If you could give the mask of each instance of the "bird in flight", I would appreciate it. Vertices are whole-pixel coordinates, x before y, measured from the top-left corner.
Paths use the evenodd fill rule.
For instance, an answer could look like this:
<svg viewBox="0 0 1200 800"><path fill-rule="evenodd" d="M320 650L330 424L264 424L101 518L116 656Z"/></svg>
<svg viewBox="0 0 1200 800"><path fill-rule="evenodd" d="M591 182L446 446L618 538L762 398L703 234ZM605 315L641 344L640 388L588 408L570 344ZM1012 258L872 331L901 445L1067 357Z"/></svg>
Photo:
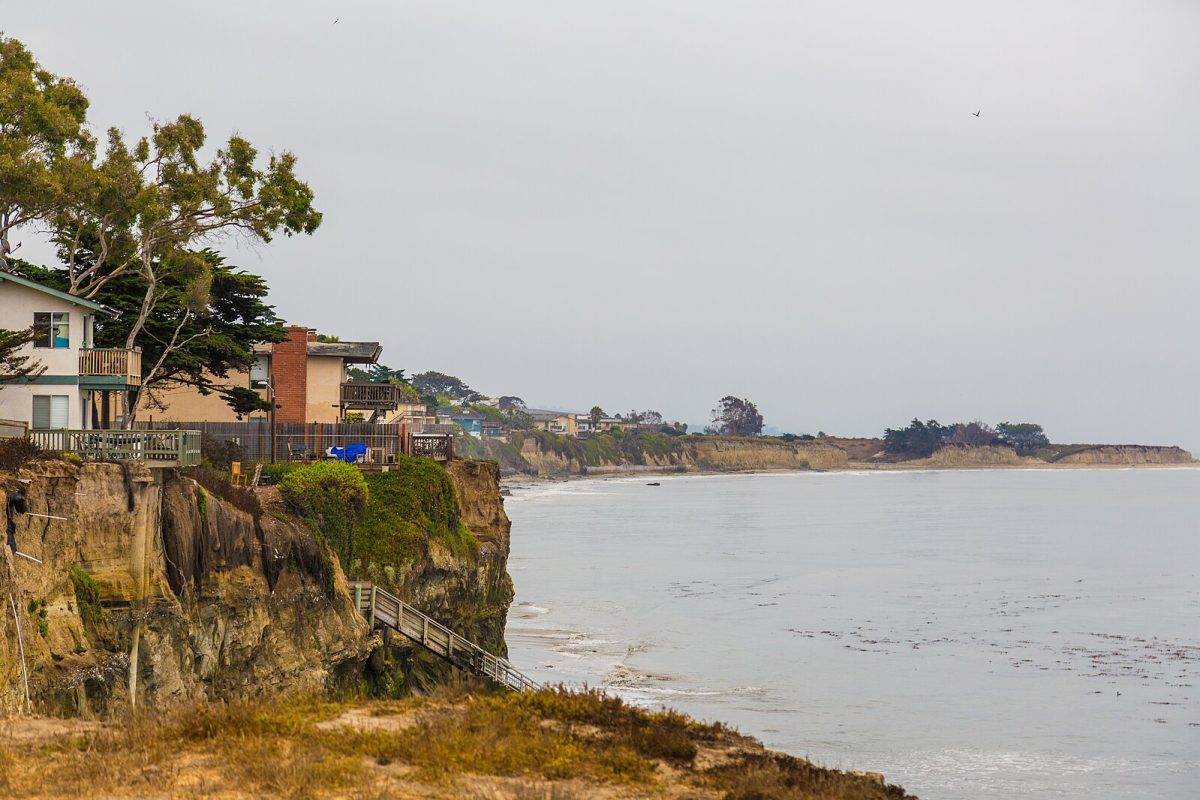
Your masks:
<svg viewBox="0 0 1200 800"><path fill-rule="evenodd" d="M981 115L981 111L979 110L978 109L975 113L974 111L972 115L976 117L980 117Z"/></svg>
<svg viewBox="0 0 1200 800"><path fill-rule="evenodd" d="M336 18L333 24L334 25L336 25L340 19L340 17Z"/></svg>

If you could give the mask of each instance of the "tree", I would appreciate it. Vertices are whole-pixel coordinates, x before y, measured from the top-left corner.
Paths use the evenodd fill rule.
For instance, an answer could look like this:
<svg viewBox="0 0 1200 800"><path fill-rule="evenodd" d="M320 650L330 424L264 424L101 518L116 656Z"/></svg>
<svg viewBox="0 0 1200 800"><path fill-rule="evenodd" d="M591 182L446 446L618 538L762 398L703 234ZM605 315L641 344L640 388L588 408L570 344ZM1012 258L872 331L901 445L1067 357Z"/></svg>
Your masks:
<svg viewBox="0 0 1200 800"><path fill-rule="evenodd" d="M601 422L606 416L606 415L602 408L597 405L591 408L588 416L593 430L597 430L600 428Z"/></svg>
<svg viewBox="0 0 1200 800"><path fill-rule="evenodd" d="M752 436L760 435L763 427L763 419L755 404L747 399L740 399L732 396L722 398L718 407L711 412L712 418L711 431L723 435Z"/></svg>
<svg viewBox="0 0 1200 800"><path fill-rule="evenodd" d="M11 243L11 232L20 226L48 222L61 210L79 173L85 171L94 153L95 143L85 128L88 100L80 88L70 79L58 77L41 68L21 41L0 37L0 269L9 270L9 257L20 245Z"/></svg>
<svg viewBox="0 0 1200 800"><path fill-rule="evenodd" d="M207 139L202 122L185 114L170 123L154 123L152 134L128 148L119 129L109 130L107 152L73 194L73 203L53 219L71 293L92 298L112 281L129 274L136 275L143 289L141 303L134 313L122 346L130 349L142 344L144 329L164 295L163 282L188 281L187 293L195 300L178 307L177 327L158 338L166 356L188 343L187 333L206 291L206 275L196 255L196 247L219 236L239 235L252 241L269 242L275 234L313 233L320 224L321 214L312 207L313 191L295 176L296 157L287 151L270 157L261 167L257 150L244 138L233 135L210 162L202 162L199 154ZM145 392L131 393L125 421L130 426ZM153 382L162 362L150 361L142 383Z"/></svg>
<svg viewBox="0 0 1200 800"><path fill-rule="evenodd" d="M226 263L221 255L208 249L193 253L189 269L163 270L153 307L143 326L142 343L143 383L136 391L135 407L145 402L156 408L155 391L185 385L194 387L203 395L218 393L239 416L270 409L270 404L250 387L225 385L230 372L245 372L256 362L254 344L284 341L286 335L271 306L265 302L269 289L263 278ZM119 312L118 317L98 316L94 324L94 340L97 347L122 347L144 301L143 285L137 273L127 273L111 281L104 290L105 304ZM18 261L14 268L24 276L64 291L68 280L65 269L38 267Z"/></svg>
<svg viewBox="0 0 1200 800"><path fill-rule="evenodd" d="M405 376L405 369L393 369L381 364L374 364L365 369L354 367L347 370L348 377L356 382L391 383L398 385L406 385L410 382Z"/></svg>
<svg viewBox="0 0 1200 800"><path fill-rule="evenodd" d="M1014 448L1018 454L1023 455L1033 454L1039 449L1049 446L1050 443L1041 426L1033 423L1019 423L1001 422L996 427L996 431L1000 440Z"/></svg>
<svg viewBox="0 0 1200 800"><path fill-rule="evenodd" d="M930 456L944 444L951 434L953 427L944 427L935 420L924 422L914 418L907 428L897 429L886 429L884 436L884 449L888 453L906 458L922 458Z"/></svg>
<svg viewBox="0 0 1200 800"><path fill-rule="evenodd" d="M498 401L498 407L502 412L509 413L514 413L522 411L526 408L526 403L522 398L515 396L501 396Z"/></svg>
<svg viewBox="0 0 1200 800"><path fill-rule="evenodd" d="M0 328L0 389L5 384L25 380L31 380L38 377L47 369L30 355L23 354L19 351L32 342L35 334L32 328L21 330L12 330Z"/></svg>
<svg viewBox="0 0 1200 800"><path fill-rule="evenodd" d="M993 445L1001 442L997 435L995 430L980 420L976 420L969 423L957 423L949 428L949 434L946 439L946 443L978 446Z"/></svg>
<svg viewBox="0 0 1200 800"><path fill-rule="evenodd" d="M651 410L647 410L638 414L641 422L647 425L661 425L664 423L664 419L661 413Z"/></svg>
<svg viewBox="0 0 1200 800"><path fill-rule="evenodd" d="M475 391L457 377L434 371L428 371L413 376L412 385L424 396L430 396L434 398L444 395L454 402L466 404L484 399L483 395Z"/></svg>

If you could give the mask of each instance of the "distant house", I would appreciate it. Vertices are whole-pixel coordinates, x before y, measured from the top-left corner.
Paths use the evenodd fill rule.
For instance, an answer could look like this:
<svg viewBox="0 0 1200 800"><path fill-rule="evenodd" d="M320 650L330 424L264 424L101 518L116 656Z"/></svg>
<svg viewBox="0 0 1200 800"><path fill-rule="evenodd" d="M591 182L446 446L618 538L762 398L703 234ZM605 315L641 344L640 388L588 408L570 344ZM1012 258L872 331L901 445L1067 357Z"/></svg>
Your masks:
<svg viewBox="0 0 1200 800"><path fill-rule="evenodd" d="M437 416L427 410L425 403L417 399L401 396L394 416L387 420L390 424L406 424L419 432L426 426L432 426L437 424Z"/></svg>
<svg viewBox="0 0 1200 800"><path fill-rule="evenodd" d="M0 385L0 418L25 423L32 429L47 429L107 427L119 409L117 394L141 384L141 351L136 350L93 348L93 325L97 315L116 315L115 311L101 304L65 293L13 274L0 271L0 319L5 327L16 330L33 327L35 339L19 351L19 355L30 355L47 369L38 378Z"/></svg>
<svg viewBox="0 0 1200 800"><path fill-rule="evenodd" d="M451 422L456 425L462 428L465 433L481 438L483 434L483 415L473 412L461 412L451 417Z"/></svg>
<svg viewBox="0 0 1200 800"><path fill-rule="evenodd" d="M532 418L535 428L541 430L562 435L574 436L578 434L578 414L568 412L526 408L525 413Z"/></svg>
<svg viewBox="0 0 1200 800"><path fill-rule="evenodd" d="M579 433L600 433L610 431L614 429L627 430L637 430L637 424L615 417L602 417L595 424L589 414L576 414L576 425Z"/></svg>
<svg viewBox="0 0 1200 800"><path fill-rule="evenodd" d="M498 421L484 419L481 423L481 430L483 438L508 439L505 431Z"/></svg>
<svg viewBox="0 0 1200 800"><path fill-rule="evenodd" d="M401 388L393 384L355 382L348 379L347 370L350 365L376 364L383 350L379 342L320 342L314 330L299 326L288 326L286 341L255 346L257 361L248 371L232 372L223 382L226 387L240 386L254 389L268 402L273 398L276 405L276 422L331 423L342 421L348 411L367 412L373 421L398 408ZM150 403L139 414L139 418L157 421L234 421L238 417L218 393L203 395L194 387L182 385L155 390Z"/></svg>

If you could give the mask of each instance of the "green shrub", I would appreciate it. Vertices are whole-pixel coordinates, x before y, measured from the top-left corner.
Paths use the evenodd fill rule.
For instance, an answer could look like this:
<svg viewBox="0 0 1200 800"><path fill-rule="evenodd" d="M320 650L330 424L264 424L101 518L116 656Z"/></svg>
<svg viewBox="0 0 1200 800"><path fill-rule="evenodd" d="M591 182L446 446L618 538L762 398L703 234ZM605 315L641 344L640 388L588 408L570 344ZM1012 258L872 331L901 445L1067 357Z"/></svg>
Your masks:
<svg viewBox="0 0 1200 800"><path fill-rule="evenodd" d="M78 609L81 616L86 622L102 622L107 620L107 615L100 602L100 587L93 577L79 565L75 564L70 567L69 578L73 585Z"/></svg>
<svg viewBox="0 0 1200 800"><path fill-rule="evenodd" d="M38 600L31 600L28 606L29 614L35 618L39 634L44 638L48 636L48 615L45 598Z"/></svg>
<svg viewBox="0 0 1200 800"><path fill-rule="evenodd" d="M222 471L228 471L233 461L245 462L245 448L233 439L223 440L204 435L201 439L201 452L202 462L213 470Z"/></svg>
<svg viewBox="0 0 1200 800"><path fill-rule="evenodd" d="M288 507L304 518L320 532L345 565L350 563L354 555L353 530L367 505L369 494L368 485L361 472L355 467L340 461L324 461L301 466L287 473L279 484L280 493Z"/></svg>
<svg viewBox="0 0 1200 800"><path fill-rule="evenodd" d="M353 551L368 572L376 571L386 575L390 566L396 575L397 569L421 554L429 541L439 541L459 557L469 556L478 550L478 542L463 523L451 478L442 466L432 459L399 456L387 473L371 473L365 478L370 492L365 512L355 528ZM394 577L384 584L395 589Z"/></svg>
<svg viewBox="0 0 1200 800"><path fill-rule="evenodd" d="M276 485L280 483L285 476L291 472L304 466L304 464L296 462L276 462L274 463L264 463L260 481L262 485Z"/></svg>

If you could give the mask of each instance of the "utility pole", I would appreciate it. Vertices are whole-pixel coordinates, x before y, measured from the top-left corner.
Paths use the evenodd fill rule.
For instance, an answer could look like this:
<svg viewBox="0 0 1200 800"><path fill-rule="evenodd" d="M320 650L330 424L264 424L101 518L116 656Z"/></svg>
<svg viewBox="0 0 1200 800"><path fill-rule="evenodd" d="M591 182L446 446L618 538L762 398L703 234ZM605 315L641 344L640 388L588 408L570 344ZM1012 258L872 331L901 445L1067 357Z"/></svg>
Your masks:
<svg viewBox="0 0 1200 800"><path fill-rule="evenodd" d="M276 413L275 390L273 384L273 376L266 381L266 386L269 392L270 399L269 422L269 449L270 461L272 464L276 462Z"/></svg>

